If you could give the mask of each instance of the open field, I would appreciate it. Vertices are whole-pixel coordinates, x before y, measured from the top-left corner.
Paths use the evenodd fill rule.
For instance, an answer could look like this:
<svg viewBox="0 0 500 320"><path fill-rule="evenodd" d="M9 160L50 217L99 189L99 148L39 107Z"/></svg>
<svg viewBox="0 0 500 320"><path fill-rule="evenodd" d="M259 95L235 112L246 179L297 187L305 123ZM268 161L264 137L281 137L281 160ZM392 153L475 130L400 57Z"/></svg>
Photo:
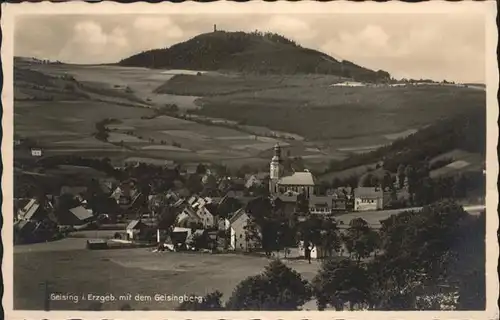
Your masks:
<svg viewBox="0 0 500 320"><path fill-rule="evenodd" d="M471 108L485 107L485 92L453 86L441 86L437 85L394 87L387 86L337 87L330 85L340 80L334 77L325 75L307 75L287 76L265 75L243 75L221 76L209 75L194 76L184 75L175 77L159 87L157 91L171 94L203 96L200 100L201 109L195 112L204 116L227 119L252 125L261 126L283 131L295 133L314 140L349 139L364 136L385 137L386 143L415 132L418 128L425 126L439 118ZM412 113L412 117L405 116L408 112ZM380 143L370 143L375 146Z"/></svg>
<svg viewBox="0 0 500 320"><path fill-rule="evenodd" d="M321 75L252 75L209 73L198 75L180 70L167 70L110 66L34 65L28 67L38 76L33 78L43 84L47 76L58 78L51 90L65 90L67 82L81 84L88 96L82 98L74 91L66 92L65 100L48 101L15 99L15 133L24 137L36 137L48 155L74 153L84 156L107 156L114 160L133 156L182 162L222 162L236 167L249 162L264 163L272 156L272 147L277 141L293 156L301 156L308 167L324 168L329 161L343 159L353 154L366 152L408 135L436 120L468 108L484 107L484 92L462 88L438 86L406 87L331 87L340 80L337 76ZM188 120L164 116L152 118L153 110L139 106L145 103L151 108L158 108L175 102L181 110L197 108ZM119 123L108 124L110 134L109 143L94 139L95 124L106 118L118 119ZM27 75L20 72L14 84L23 86ZM101 98L106 94L110 96L109 101ZM134 103L135 98L144 103ZM413 117L405 116L410 111ZM125 99L128 105L121 103Z"/></svg>
<svg viewBox="0 0 500 320"><path fill-rule="evenodd" d="M480 154L468 152L460 149L456 149L449 152L440 155L430 160L431 164L447 159L451 162L447 164L430 172L430 177L434 178L445 175L452 174L459 172L481 171L484 166L484 162L483 158Z"/></svg>
<svg viewBox="0 0 500 320"><path fill-rule="evenodd" d="M61 246L61 242L36 245L38 250L28 251L26 245L15 248L14 261L15 266L14 281L14 308L28 310L44 309L44 282L48 280L50 292L71 293L79 295L91 293L103 295L109 293L118 297L127 293L153 296L157 294L177 295L192 294L202 295L219 289L224 295L223 299L228 299L237 284L246 277L260 273L269 262L267 258L229 254L217 255L181 253L154 253L147 249L128 249L93 251L74 248L80 244L84 245L85 239L65 239L67 246L73 248L66 250L42 250L43 246ZM158 302L152 301L137 302L133 300L128 302L120 301L104 303L103 310L119 310L126 302L135 309L167 310L176 308L175 302ZM303 275L306 279L311 280L317 272L318 262L309 264L305 261L289 261L288 264ZM70 310L87 309L93 304L89 301L81 301L77 303L65 301L51 301L51 310ZM17 252L19 247L23 252Z"/></svg>
<svg viewBox="0 0 500 320"><path fill-rule="evenodd" d="M144 68L128 68L112 66L94 66L88 65L84 66L63 64L61 65L35 65L29 66L30 69L56 76L60 76L70 74L79 82L88 82L93 84L97 87L118 92L128 92L147 104L154 106L163 106L167 103L175 103L181 108L188 109L198 107L193 103L198 97L192 96L175 97L175 101L171 101L172 97L156 94L152 91L157 87L174 76L174 74L164 73L160 70L151 70Z"/></svg>
<svg viewBox="0 0 500 320"><path fill-rule="evenodd" d="M376 163L372 163L374 164L363 165L355 167L340 171L328 173L321 176L319 178L320 181L324 181L330 183L333 181L331 180L338 179L343 180L348 178L352 176L356 176L358 177L362 175L367 172L368 172L369 169L375 169L376 165Z"/></svg>

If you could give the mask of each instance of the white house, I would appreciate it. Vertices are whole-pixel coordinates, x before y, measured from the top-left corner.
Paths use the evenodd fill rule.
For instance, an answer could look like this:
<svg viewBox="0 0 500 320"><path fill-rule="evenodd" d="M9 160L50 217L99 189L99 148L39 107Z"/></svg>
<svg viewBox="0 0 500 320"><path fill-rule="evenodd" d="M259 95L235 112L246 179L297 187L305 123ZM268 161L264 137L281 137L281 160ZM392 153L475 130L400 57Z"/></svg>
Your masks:
<svg viewBox="0 0 500 320"><path fill-rule="evenodd" d="M41 157L43 154L42 149L38 148L31 148L31 155L34 157Z"/></svg>
<svg viewBox="0 0 500 320"><path fill-rule="evenodd" d="M214 216L206 206L201 206L197 211L196 213L200 219L200 222L203 224L204 228L208 228L214 226Z"/></svg>
<svg viewBox="0 0 500 320"><path fill-rule="evenodd" d="M383 190L379 188L369 187L359 187L354 190L354 211L364 211L379 210L383 208Z"/></svg>
<svg viewBox="0 0 500 320"><path fill-rule="evenodd" d="M334 250L327 250L324 248L320 246L311 246L310 244L311 252L311 259L320 259L330 257L334 257L338 255L338 253ZM301 241L298 247L299 251L299 255L305 257L305 250L304 243L305 242Z"/></svg>
<svg viewBox="0 0 500 320"><path fill-rule="evenodd" d="M230 249L233 250L249 251L251 249L255 247L255 243L253 240L247 239L246 235L245 228L248 224L249 216L244 209L240 209L229 219L230 231Z"/></svg>
<svg viewBox="0 0 500 320"><path fill-rule="evenodd" d="M144 231L147 226L142 222L139 220L133 220L127 225L126 229L127 237L130 240L134 240L139 238L142 231Z"/></svg>

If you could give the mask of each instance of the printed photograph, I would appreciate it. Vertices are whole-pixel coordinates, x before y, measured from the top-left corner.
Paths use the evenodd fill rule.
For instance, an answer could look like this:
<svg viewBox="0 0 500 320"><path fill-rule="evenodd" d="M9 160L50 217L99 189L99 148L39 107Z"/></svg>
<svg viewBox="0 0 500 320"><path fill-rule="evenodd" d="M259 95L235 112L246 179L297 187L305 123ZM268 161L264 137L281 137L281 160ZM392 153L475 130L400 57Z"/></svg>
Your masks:
<svg viewBox="0 0 500 320"><path fill-rule="evenodd" d="M13 293L13 310L51 311L174 310L203 311L345 311L486 310L486 75L486 16L478 13L302 13L240 13L175 14L17 14L13 41L13 198Z"/></svg>

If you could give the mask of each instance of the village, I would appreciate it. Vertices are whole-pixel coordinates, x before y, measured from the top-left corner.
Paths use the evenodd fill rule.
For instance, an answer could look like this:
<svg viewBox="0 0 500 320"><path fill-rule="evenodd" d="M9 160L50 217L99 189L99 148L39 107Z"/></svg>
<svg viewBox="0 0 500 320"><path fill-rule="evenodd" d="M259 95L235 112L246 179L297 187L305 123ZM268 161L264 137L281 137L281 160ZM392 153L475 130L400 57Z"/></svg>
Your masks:
<svg viewBox="0 0 500 320"><path fill-rule="evenodd" d="M14 216L15 244L54 241L79 231L96 230L96 236L87 240L87 249L104 249L122 247L150 247L157 251L199 251L215 253L220 252L265 252L285 250L285 256L293 247L300 257L320 258L327 256L342 254L344 248L331 246L326 250L300 236L300 224L306 224L311 217L318 220L331 220L338 229L347 229L356 212L369 216L387 208L395 193L381 187L340 187L321 191L317 180L309 170L294 171L282 154L281 147L277 143L267 172L246 173L233 176L202 164L184 169L179 167L157 168L157 172L164 171L168 172L166 179L172 182L167 188L158 186L158 181L163 179L155 172L150 183L145 183L148 179L145 165L137 163L121 169L128 172L125 179L93 179L85 185L61 186L59 194L42 194L32 198L16 199L16 212ZM41 157L41 150L34 150L34 157ZM374 228L380 227L376 223L367 223ZM104 237L99 237L99 231L103 231ZM400 181L394 181L395 189ZM284 237L283 233L295 233Z"/></svg>

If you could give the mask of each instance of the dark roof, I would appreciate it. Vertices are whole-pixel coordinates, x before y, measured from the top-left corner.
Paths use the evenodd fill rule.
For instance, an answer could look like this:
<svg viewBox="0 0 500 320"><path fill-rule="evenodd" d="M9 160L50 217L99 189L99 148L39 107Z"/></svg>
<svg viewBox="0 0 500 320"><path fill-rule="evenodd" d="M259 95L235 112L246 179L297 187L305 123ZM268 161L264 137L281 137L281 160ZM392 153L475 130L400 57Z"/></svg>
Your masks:
<svg viewBox="0 0 500 320"><path fill-rule="evenodd" d="M289 195L283 194L276 197L276 198L284 202L290 202L294 203L297 202L297 196L298 195L294 194Z"/></svg>
<svg viewBox="0 0 500 320"><path fill-rule="evenodd" d="M358 198L382 198L383 196L383 192L381 189L377 189L373 187L359 187L354 190L354 196Z"/></svg>
<svg viewBox="0 0 500 320"><path fill-rule="evenodd" d="M309 206L312 207L331 207L332 205L333 197L331 196L311 196L309 200Z"/></svg>

